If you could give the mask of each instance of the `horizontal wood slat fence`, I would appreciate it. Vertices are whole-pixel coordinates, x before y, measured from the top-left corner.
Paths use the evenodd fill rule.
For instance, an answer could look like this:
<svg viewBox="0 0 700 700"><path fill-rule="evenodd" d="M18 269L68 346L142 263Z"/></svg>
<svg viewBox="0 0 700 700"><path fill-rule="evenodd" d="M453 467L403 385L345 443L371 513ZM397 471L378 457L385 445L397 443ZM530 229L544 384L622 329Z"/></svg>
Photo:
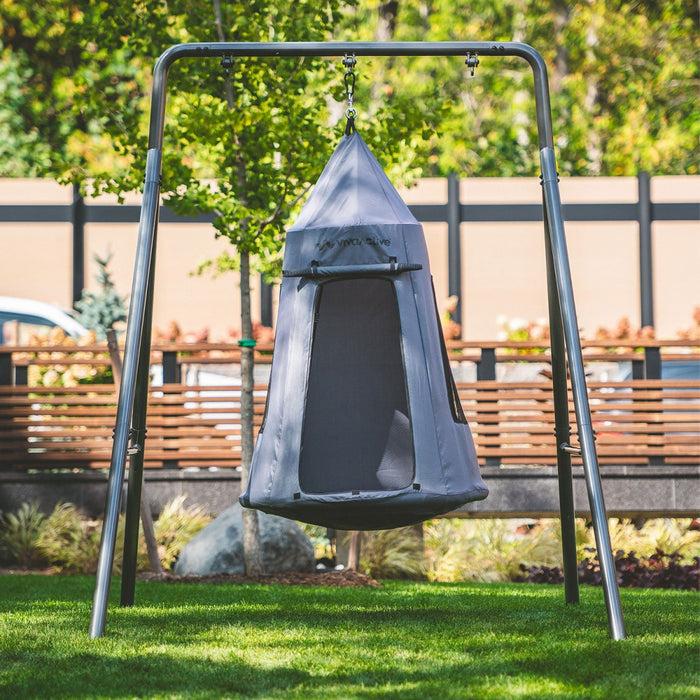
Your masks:
<svg viewBox="0 0 700 700"><path fill-rule="evenodd" d="M117 400L113 385L85 384L69 387L23 386L30 366L58 364L59 368L82 363L109 363L104 346L88 348L50 348L52 357L42 356L46 348L0 348L0 366L4 366L4 377L14 380L0 385L0 472L59 469L82 470L109 467ZM700 379L680 380L649 378L662 359L700 359L700 349L685 348L679 341L646 341L642 351L618 349L613 353L602 343L585 344L586 361L633 361L633 379L625 381L588 381L589 397L600 465L700 465ZM236 363L240 354L234 345L183 345L154 348L153 361L163 366L164 385L152 387L149 398L145 463L146 468L235 467L240 464L240 395L236 385L196 386L181 382L188 367ZM496 364L504 362L547 362L547 357L536 343L454 343L449 344L453 364L477 363L476 381L456 381L462 405L474 436L481 463L493 466L555 466L557 448L554 433L554 412L551 384L545 371L536 379L525 381L496 381ZM264 414L267 385L259 382L255 388L255 422L259 427ZM257 349L258 364L270 364L271 346ZM572 435L570 443L576 445L574 407L570 400ZM93 352L102 355L97 359L85 356ZM573 464L580 464L580 457L573 455Z"/></svg>

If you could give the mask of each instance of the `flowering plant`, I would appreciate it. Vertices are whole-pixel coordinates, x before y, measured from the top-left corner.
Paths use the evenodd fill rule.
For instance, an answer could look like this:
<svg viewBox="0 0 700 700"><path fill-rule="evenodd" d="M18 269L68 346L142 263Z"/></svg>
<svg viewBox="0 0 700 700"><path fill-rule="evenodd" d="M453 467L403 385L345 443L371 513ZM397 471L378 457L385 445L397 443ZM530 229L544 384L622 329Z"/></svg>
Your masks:
<svg viewBox="0 0 700 700"><path fill-rule="evenodd" d="M519 354L530 353L538 354L543 353L549 345L550 331L547 318L539 318L534 321L529 321L519 318L513 318L511 319L504 315L500 315L497 319L499 330L497 338L500 341L523 341L542 342L542 348L522 348L512 351Z"/></svg>
<svg viewBox="0 0 700 700"><path fill-rule="evenodd" d="M109 357L106 352L82 350L80 348L96 345L97 340L95 332L90 331L76 341L56 326L46 335L32 334L29 345L39 346L46 349L37 352L25 353L23 359L30 360L28 371L28 386L63 387L70 387L82 384L110 384L114 382L111 365L103 361ZM57 350L51 348L75 347L75 351Z"/></svg>
<svg viewBox="0 0 700 700"><path fill-rule="evenodd" d="M461 336L461 325L455 322L453 318L453 315L458 305L459 299L456 295L452 295L443 303L442 326L443 333L445 340L459 340Z"/></svg>

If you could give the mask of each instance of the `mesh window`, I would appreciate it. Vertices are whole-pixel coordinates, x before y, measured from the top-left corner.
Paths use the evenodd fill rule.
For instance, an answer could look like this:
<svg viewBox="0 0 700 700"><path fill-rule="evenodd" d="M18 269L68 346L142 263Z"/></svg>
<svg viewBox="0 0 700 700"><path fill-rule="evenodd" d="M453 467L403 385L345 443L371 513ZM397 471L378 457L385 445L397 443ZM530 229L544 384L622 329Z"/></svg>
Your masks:
<svg viewBox="0 0 700 700"><path fill-rule="evenodd" d="M317 297L316 320L309 373L299 469L300 486L306 493L328 493L352 491L382 491L406 488L413 482L415 463L402 349L398 304L392 282L377 277L331 281L321 286Z"/></svg>

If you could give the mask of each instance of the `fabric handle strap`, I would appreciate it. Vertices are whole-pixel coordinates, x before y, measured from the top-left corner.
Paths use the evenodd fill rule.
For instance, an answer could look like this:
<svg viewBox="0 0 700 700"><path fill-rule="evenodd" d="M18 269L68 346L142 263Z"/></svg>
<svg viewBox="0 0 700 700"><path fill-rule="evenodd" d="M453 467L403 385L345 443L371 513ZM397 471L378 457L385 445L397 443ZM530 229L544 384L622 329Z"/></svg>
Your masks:
<svg viewBox="0 0 700 700"><path fill-rule="evenodd" d="M283 270L283 277L308 277L312 278L325 277L357 277L377 275L394 275L406 272L421 270L422 264L392 262L386 263L357 265L321 266L312 262L311 267L292 270Z"/></svg>

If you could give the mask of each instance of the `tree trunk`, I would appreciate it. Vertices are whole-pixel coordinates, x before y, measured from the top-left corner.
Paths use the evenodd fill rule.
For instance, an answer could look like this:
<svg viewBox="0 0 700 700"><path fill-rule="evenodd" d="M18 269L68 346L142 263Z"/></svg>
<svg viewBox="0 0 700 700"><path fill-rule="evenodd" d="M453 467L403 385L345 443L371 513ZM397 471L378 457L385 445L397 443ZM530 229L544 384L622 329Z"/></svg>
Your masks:
<svg viewBox="0 0 700 700"><path fill-rule="evenodd" d="M362 533L359 531L351 531L350 538L347 569L357 571L359 567L361 552L361 547Z"/></svg>
<svg viewBox="0 0 700 700"><path fill-rule="evenodd" d="M399 0L387 0L380 3L378 10L378 19L377 28L375 34L375 40L381 42L393 40L399 7Z"/></svg>
<svg viewBox="0 0 700 700"><path fill-rule="evenodd" d="M563 81L569 73L569 51L566 43L564 34L570 19L570 9L568 3L561 2L556 4L553 10L554 14L554 37L556 49L553 68L551 71L550 88L553 94L557 93L561 90Z"/></svg>
<svg viewBox="0 0 700 700"><path fill-rule="evenodd" d="M247 486L255 441L254 426L254 402L253 398L254 380L254 348L241 345L241 445L242 455L241 492L245 491ZM258 511L250 509L242 509L244 564L247 575L259 575L264 573L264 569L260 539ZM238 251L240 260L241 320L241 339L252 339L251 299L250 292L250 253L239 243L245 239L246 221L240 221L242 231L239 240ZM225 41L225 37L220 0L213 0L218 41ZM239 156L237 160L237 177L241 192L245 192L246 178L246 162ZM235 110L235 101L232 82L227 72L225 82L225 94L229 111Z"/></svg>
<svg viewBox="0 0 700 700"><path fill-rule="evenodd" d="M254 429L254 347L241 346L241 438L242 460L241 491L245 491L248 481L255 440ZM260 540L258 511L250 509L243 509L243 540L246 575L263 575L264 570ZM251 299L250 290L250 259L248 251L240 250L241 328L243 339L252 339Z"/></svg>
<svg viewBox="0 0 700 700"><path fill-rule="evenodd" d="M393 40L399 6L398 0L386 0L379 3L377 22L373 41L382 42L388 42ZM374 77L370 84L370 98L364 110L369 113L371 104L380 104L386 97L386 91L385 78L386 72L391 66L394 59L390 57L385 61L378 62L375 68Z"/></svg>
<svg viewBox="0 0 700 700"><path fill-rule="evenodd" d="M601 135L592 125L588 132L587 145L587 158L589 162L588 175L599 175L602 168L603 151ZM588 70L585 77L586 89L586 94L583 101L584 110L593 116L599 99L599 86L597 72L593 70ZM586 54L589 65L596 65L596 47L598 43L597 29L593 20L589 27L586 38Z"/></svg>
<svg viewBox="0 0 700 700"><path fill-rule="evenodd" d="M159 556L157 541L155 536L154 525L151 510L150 502L147 501L145 489L145 483L142 486L142 494L140 506L140 512L143 532L147 547L147 553L150 567L152 572L159 576L163 574L162 564Z"/></svg>

